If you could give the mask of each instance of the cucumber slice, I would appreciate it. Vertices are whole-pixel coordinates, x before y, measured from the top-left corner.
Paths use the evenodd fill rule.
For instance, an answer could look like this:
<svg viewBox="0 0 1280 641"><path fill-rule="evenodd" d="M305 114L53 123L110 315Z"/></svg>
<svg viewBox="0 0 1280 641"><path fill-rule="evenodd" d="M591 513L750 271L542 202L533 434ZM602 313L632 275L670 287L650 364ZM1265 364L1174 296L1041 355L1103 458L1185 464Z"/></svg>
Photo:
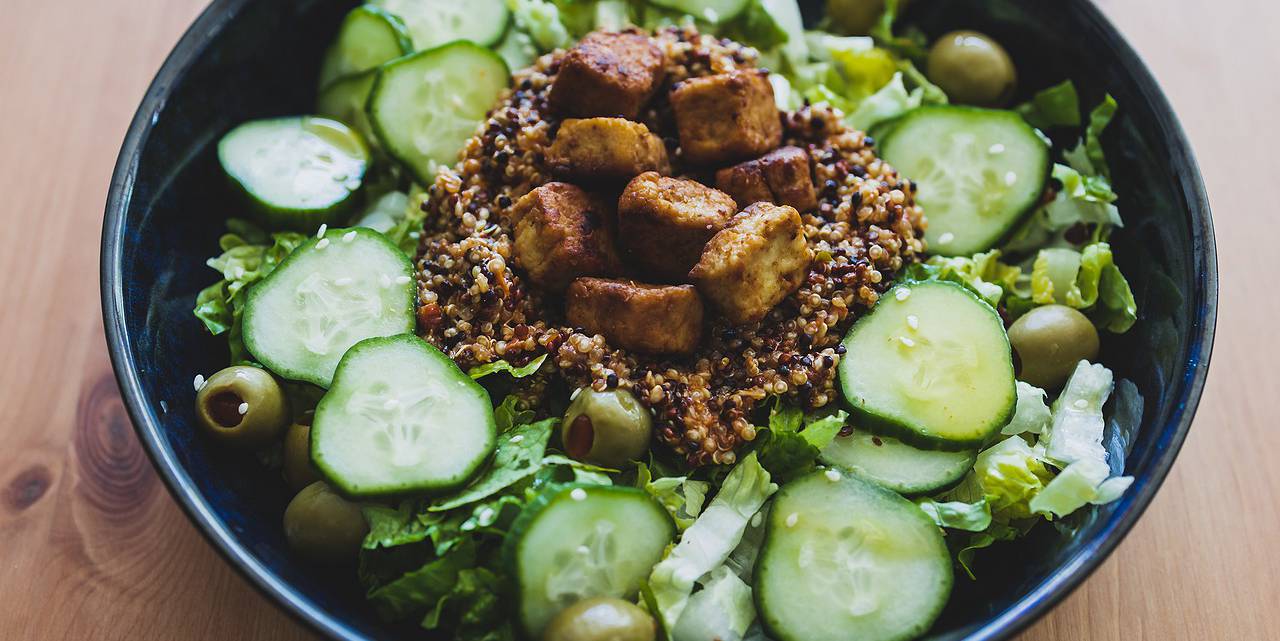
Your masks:
<svg viewBox="0 0 1280 641"><path fill-rule="evenodd" d="M1038 205L1050 168L1049 148L1044 139L1015 112L956 106L929 106L912 110L888 127L880 143L881 157L919 186L916 198L929 220L926 239L932 252L951 256L968 255L990 249Z"/></svg>
<svg viewBox="0 0 1280 641"><path fill-rule="evenodd" d="M410 332L415 328L413 266L404 253L378 232L362 228L329 230L322 239L314 238L299 246L269 276L248 291L243 319L243 335L246 348L258 361L280 376L328 387L341 357L352 345L367 338Z"/></svg>
<svg viewBox="0 0 1280 641"><path fill-rule="evenodd" d="M375 154L379 152L378 143L367 114L366 107L370 93L377 76L377 70L370 70L365 72L347 76L337 79L320 92L317 99L317 114L346 124L360 135Z"/></svg>
<svg viewBox="0 0 1280 641"><path fill-rule="evenodd" d="M455 0L374 0L374 4L397 16L406 24L414 46L420 52L454 40L468 40L483 46L493 45L499 41L506 31L510 20L510 12L504 0L469 0L462 2Z"/></svg>
<svg viewBox="0 0 1280 641"><path fill-rule="evenodd" d="M776 495L767 520L766 537L754 570L755 598L761 621L770 637L783 641L894 641L912 639L927 631L948 600L953 580L951 560L940 529L916 506L897 494L853 476L831 470L810 474L785 485Z"/></svg>
<svg viewBox="0 0 1280 641"><path fill-rule="evenodd" d="M820 459L825 463L857 475L903 495L914 496L929 494L946 489L958 483L973 466L977 455L977 450L954 452L921 449L908 445L893 437L876 435L863 430L855 430L847 436L839 436L821 451Z"/></svg>
<svg viewBox="0 0 1280 641"><path fill-rule="evenodd" d="M365 5L358 7L347 14L334 41L326 52L321 65L319 86L323 89L339 78L368 71L390 60L412 52L413 45L404 23L396 16L376 6Z"/></svg>
<svg viewBox="0 0 1280 641"><path fill-rule="evenodd" d="M463 486L489 458L496 446L496 425L488 393L457 367L446 355L413 334L365 339L351 347L342 358L330 388L316 408L311 434L311 455L315 465L331 484L351 497L383 496L413 492L441 492Z"/></svg>
<svg viewBox="0 0 1280 641"><path fill-rule="evenodd" d="M341 122L325 118L302 116L251 121L238 126L223 136L218 145L218 160L235 189L240 192L257 218L268 227L310 231L322 224L338 221L358 203L358 195L369 161L369 153L359 135Z"/></svg>
<svg viewBox="0 0 1280 641"><path fill-rule="evenodd" d="M661 7L678 11L713 24L718 24L728 21L743 12L750 3L750 0L651 0L652 4Z"/></svg>
<svg viewBox="0 0 1280 641"><path fill-rule="evenodd" d="M954 450L977 448L1009 421L1017 401L1011 350L1002 322L994 309L964 287L944 280L901 283L885 293L869 314L857 320L843 341L848 354L839 364L838 371L843 397L859 424L875 431L887 432L919 447Z"/></svg>
<svg viewBox="0 0 1280 641"><path fill-rule="evenodd" d="M587 485L568 485L548 489L526 507L513 524L504 544L504 553L517 579L520 595L519 613L522 625L531 638L541 638L541 632L552 617L567 606L584 598L605 596L621 598L633 598L675 535L675 525L666 510L642 490L630 487Z"/></svg>
<svg viewBox="0 0 1280 641"><path fill-rule="evenodd" d="M458 41L398 59L381 67L369 98L368 109L373 129L384 149L409 170L421 185L431 184L437 166L455 163L461 150L508 85L509 73L501 57L489 50L470 42Z"/></svg>

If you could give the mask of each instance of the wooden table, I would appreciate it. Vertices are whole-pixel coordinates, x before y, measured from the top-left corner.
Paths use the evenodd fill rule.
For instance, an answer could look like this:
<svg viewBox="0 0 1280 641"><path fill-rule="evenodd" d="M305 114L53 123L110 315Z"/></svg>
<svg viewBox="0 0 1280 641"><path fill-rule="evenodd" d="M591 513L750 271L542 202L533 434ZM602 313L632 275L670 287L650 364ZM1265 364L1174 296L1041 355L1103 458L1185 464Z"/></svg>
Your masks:
<svg viewBox="0 0 1280 641"><path fill-rule="evenodd" d="M101 213L116 153L135 107L164 56L201 9L205 0L6 0L0 30L0 222L0 346L0 613L0 639L299 639L314 635L276 609L222 562L176 507L153 471L132 432L110 370L99 312L97 268ZM1086 584L1023 637L1027 639L1280 640L1280 551L1270 546L1280 542L1280 430L1272 404L1280 393L1280 350L1272 321L1280 312L1278 283L1280 185L1270 147L1280 143L1275 111L1280 104L1280 49L1275 43L1280 7L1243 0L1209 4L1187 0L1106 0L1101 4L1153 66L1195 144L1215 210L1221 273L1221 307L1213 371L1196 423L1177 464L1151 508L1118 550Z"/></svg>

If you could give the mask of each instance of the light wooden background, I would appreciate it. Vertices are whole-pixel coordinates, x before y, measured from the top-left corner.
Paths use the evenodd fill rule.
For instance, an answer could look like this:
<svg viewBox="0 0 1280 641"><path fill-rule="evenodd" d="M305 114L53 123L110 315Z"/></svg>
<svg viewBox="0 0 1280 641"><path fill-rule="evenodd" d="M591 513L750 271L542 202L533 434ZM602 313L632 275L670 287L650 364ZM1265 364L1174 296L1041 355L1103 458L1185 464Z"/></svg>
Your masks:
<svg viewBox="0 0 1280 641"><path fill-rule="evenodd" d="M226 566L182 515L156 477L130 428L106 356L98 293L98 247L103 204L117 150L136 105L168 50L202 7L204 0L4 0L0 29L0 282L0 639L302 639L314 636L280 612ZM1273 155L1279 147L1280 49L1275 43L1280 5L1244 0L1102 0L1102 5L1148 61L1170 96L1197 150L1214 206L1221 271L1221 309L1212 375L1194 428L1168 481L1130 537L1086 584L1024 636L1028 640L1280 640L1280 429L1274 404L1280 396L1279 348L1276 336L1280 184Z"/></svg>

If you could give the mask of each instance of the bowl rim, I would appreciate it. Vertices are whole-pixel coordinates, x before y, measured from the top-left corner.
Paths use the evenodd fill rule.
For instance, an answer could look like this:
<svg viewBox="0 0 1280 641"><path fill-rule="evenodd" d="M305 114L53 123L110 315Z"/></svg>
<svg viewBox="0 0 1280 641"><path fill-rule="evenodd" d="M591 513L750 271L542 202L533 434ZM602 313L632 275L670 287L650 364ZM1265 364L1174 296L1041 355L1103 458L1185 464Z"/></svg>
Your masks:
<svg viewBox="0 0 1280 641"><path fill-rule="evenodd" d="M345 621L326 612L259 561L247 547L241 545L197 488L163 435L161 421L144 396L140 375L131 353L131 340L125 324L122 259L125 214L131 200L142 150L174 84L250 0L213 0L187 29L163 63L143 97L124 138L109 187L101 241L100 282L103 318L111 364L134 429L168 490L210 545L261 593L295 619L335 640L364 641L369 637ZM1216 327L1218 300L1217 256L1209 204L1198 163L1180 122L1145 62L1092 0L1079 0L1084 16L1112 41L1120 63L1132 71L1137 89L1154 109L1157 128L1163 132L1174 153L1174 164L1184 167L1185 192L1190 210L1194 273L1201 275L1199 285L1193 293L1191 309L1199 315L1189 327L1188 356L1182 374L1182 392L1165 428L1174 423L1167 449L1154 460L1146 482L1129 499L1129 508L1055 570L1035 589L1019 598L1007 609L976 627L966 639L992 641L1012 638L1061 602L1104 562L1146 510L1168 474L1187 435L1204 390Z"/></svg>

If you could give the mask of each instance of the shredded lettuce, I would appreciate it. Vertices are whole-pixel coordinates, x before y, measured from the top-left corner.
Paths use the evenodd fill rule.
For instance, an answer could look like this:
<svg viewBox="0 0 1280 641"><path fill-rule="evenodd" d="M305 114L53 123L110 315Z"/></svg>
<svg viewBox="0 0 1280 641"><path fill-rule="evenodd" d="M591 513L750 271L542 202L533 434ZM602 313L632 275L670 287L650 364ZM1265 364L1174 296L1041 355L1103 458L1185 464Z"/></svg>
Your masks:
<svg viewBox="0 0 1280 641"><path fill-rule="evenodd" d="M741 641L756 615L751 587L724 565L713 570L703 584L703 588L690 596L686 607L671 632L670 641Z"/></svg>
<svg viewBox="0 0 1280 641"><path fill-rule="evenodd" d="M1081 123L1078 95L1074 84L1070 79L1038 92L1029 101L1018 106L1014 109L1032 126L1042 129L1053 127L1078 127Z"/></svg>
<svg viewBox="0 0 1280 641"><path fill-rule="evenodd" d="M1042 433L1050 424L1052 420L1052 413L1045 402L1046 392L1042 389L1021 381L1016 381L1017 398L1014 415L1010 421L1000 432L1004 435L1029 434L1037 435Z"/></svg>
<svg viewBox="0 0 1280 641"><path fill-rule="evenodd" d="M685 476L674 476L654 478L650 467L643 463L638 463L635 485L644 490L665 507L675 522L679 531L683 531L689 527L700 513L711 485L706 481L692 480Z"/></svg>
<svg viewBox="0 0 1280 641"><path fill-rule="evenodd" d="M475 565L475 547L468 544L459 546L438 558L384 585L375 588L368 593L367 598L383 618L397 620L415 616L425 615L430 607L450 592L462 570Z"/></svg>
<svg viewBox="0 0 1280 641"><path fill-rule="evenodd" d="M784 482L813 469L820 450L830 444L846 421L847 413L843 411L806 417L800 408L784 403L780 397L771 408L768 428L760 431L757 437L760 464L779 482Z"/></svg>
<svg viewBox="0 0 1280 641"><path fill-rule="evenodd" d="M991 250L971 257L955 257L933 256L925 263L916 263L909 266L906 271L907 277L918 280L947 280L963 285L977 294L994 307L998 307L1002 299L1017 288L1022 274L1021 268L1001 262L1001 250Z"/></svg>
<svg viewBox="0 0 1280 641"><path fill-rule="evenodd" d="M1015 519L1024 519L1033 516L1028 503L1052 478L1052 473L1044 466L1042 448L1029 446L1020 436L1011 436L1001 441L979 454L973 472L995 519L1004 522Z"/></svg>
<svg viewBox="0 0 1280 641"><path fill-rule="evenodd" d="M553 418L514 427L501 435L491 464L484 472L463 489L455 493L434 499L428 511L445 511L484 499L506 488L535 474L542 465L546 447L557 419Z"/></svg>
<svg viewBox="0 0 1280 641"><path fill-rule="evenodd" d="M770 474L758 461L754 452L741 459L733 468L712 500L662 561L653 568L648 583L648 591L653 601L654 611L665 630L672 630L686 608L696 580L724 563L741 539L752 517L779 487L771 481Z"/></svg>
<svg viewBox="0 0 1280 641"><path fill-rule="evenodd" d="M858 103L856 107L845 116L845 121L853 127L866 131L878 124L895 118L921 105L923 92L920 88L910 93L906 89L902 72L898 71L893 76L891 80L874 93Z"/></svg>
<svg viewBox="0 0 1280 641"><path fill-rule="evenodd" d="M535 374L544 363L548 355L544 353L520 367L512 366L506 359L501 359L473 367L467 372L472 379L479 379L498 372L504 372L516 379L524 378Z"/></svg>
<svg viewBox="0 0 1280 641"><path fill-rule="evenodd" d="M1090 460L1106 463L1106 452L1102 445L1103 433L1105 425L1102 409L1113 388L1113 374L1103 365L1080 361L1054 404L1052 426L1046 434L1045 457L1062 467L1081 460Z"/></svg>
<svg viewBox="0 0 1280 641"><path fill-rule="evenodd" d="M914 501L939 527L976 532L984 531L991 525L992 519L990 508L984 498L973 502L954 501L946 502L939 502L924 496Z"/></svg>
<svg viewBox="0 0 1280 641"><path fill-rule="evenodd" d="M1090 503L1103 504L1116 500L1133 483L1133 478L1126 476L1108 478L1111 469L1103 460L1082 459L1067 466L1028 503L1034 513L1063 517Z"/></svg>
<svg viewBox="0 0 1280 641"><path fill-rule="evenodd" d="M560 11L555 3L544 0L507 0L507 4L517 28L528 34L541 51L545 51L570 46L574 40L562 20Z"/></svg>
<svg viewBox="0 0 1280 641"><path fill-rule="evenodd" d="M1101 328L1117 333L1123 333L1133 325L1137 317L1136 302L1127 281L1114 262L1110 244L1103 242L1087 245L1080 251L1064 248L1046 248L1038 253L1033 265L1031 279L1031 301L1038 305L1057 303L1086 311Z"/></svg>
<svg viewBox="0 0 1280 641"><path fill-rule="evenodd" d="M1083 139L1076 147L1065 152L1064 156L1070 166L1083 174L1100 177L1109 181L1110 173L1101 142L1102 131L1110 124L1118 108L1117 102L1109 93L1091 112Z"/></svg>

